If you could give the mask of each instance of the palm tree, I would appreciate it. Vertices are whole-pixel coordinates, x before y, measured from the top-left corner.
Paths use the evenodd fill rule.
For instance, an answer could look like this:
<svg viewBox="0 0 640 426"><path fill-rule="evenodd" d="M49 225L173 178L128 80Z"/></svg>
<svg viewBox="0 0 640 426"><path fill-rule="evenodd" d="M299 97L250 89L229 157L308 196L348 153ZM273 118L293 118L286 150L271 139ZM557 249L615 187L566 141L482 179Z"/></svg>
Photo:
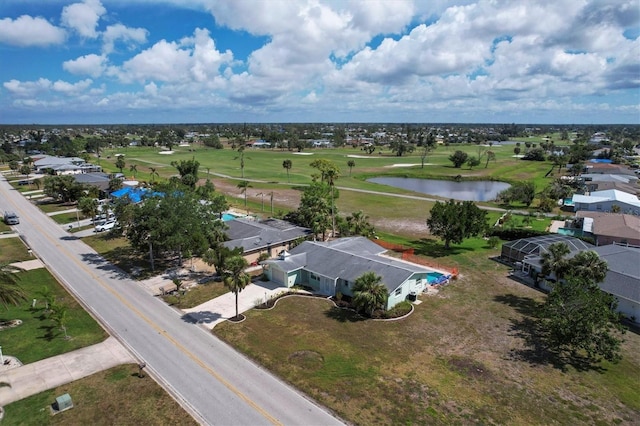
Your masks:
<svg viewBox="0 0 640 426"><path fill-rule="evenodd" d="M137 174L137 166L136 164L132 164L131 166L130 164L130 171L133 173L134 177L135 178Z"/></svg>
<svg viewBox="0 0 640 426"><path fill-rule="evenodd" d="M565 256L571 252L567 244L563 242L559 242L550 245L547 249L547 251L542 254L542 273L546 276L555 275L557 281L563 278L568 269L568 262Z"/></svg>
<svg viewBox="0 0 640 426"><path fill-rule="evenodd" d="M154 176L159 177L159 173L157 171L155 167L151 167L149 168L150 172L151 181L153 184L154 180Z"/></svg>
<svg viewBox="0 0 640 426"><path fill-rule="evenodd" d="M53 304L51 305L52 313L51 318L54 322L64 333L65 339L69 339L66 326L68 324L67 307L63 305Z"/></svg>
<svg viewBox="0 0 640 426"><path fill-rule="evenodd" d="M288 159L287 159L283 161L282 166L286 169L288 182L290 183L289 172L292 167L292 161Z"/></svg>
<svg viewBox="0 0 640 426"><path fill-rule="evenodd" d="M226 260L224 266L225 267L224 274L224 284L229 290L235 294L236 320L239 316L238 305L238 294L250 283L251 279L250 275L245 272L245 270L248 266L248 264L244 257L240 255L236 255Z"/></svg>
<svg viewBox="0 0 640 426"><path fill-rule="evenodd" d="M368 221L369 217L361 211L354 212L346 219L349 227L349 231L351 235L360 235L368 237L373 234L373 227Z"/></svg>
<svg viewBox="0 0 640 426"><path fill-rule="evenodd" d="M84 216L92 218L97 214L99 206L98 202L96 199L89 197L83 197L78 200L77 206L78 210L80 210Z"/></svg>
<svg viewBox="0 0 640 426"><path fill-rule="evenodd" d="M571 276L583 278L591 282L600 283L605 279L608 269L607 262L599 257L598 253L592 250L588 250L586 251L582 251L576 254L569 262L571 266Z"/></svg>
<svg viewBox="0 0 640 426"><path fill-rule="evenodd" d="M240 181L242 182L238 183L237 187L241 189L241 194L244 194L244 204L246 209L247 207L247 189L252 187L248 181Z"/></svg>
<svg viewBox="0 0 640 426"><path fill-rule="evenodd" d="M339 170L336 168L332 168L325 171L325 176L328 184L329 184L331 191L331 207L332 229L332 237L335 237L335 207L334 190L335 180L337 180L339 176Z"/></svg>
<svg viewBox="0 0 640 426"><path fill-rule="evenodd" d="M17 283L17 279L15 273L16 272L20 271L20 269L3 263L0 267L0 302L7 308L9 304L17 305L21 302L27 300L25 293Z"/></svg>
<svg viewBox="0 0 640 426"><path fill-rule="evenodd" d="M123 156L122 155L118 155L118 157L115 163L116 169L117 167L120 171L121 174L126 166L126 164Z"/></svg>
<svg viewBox="0 0 640 426"><path fill-rule="evenodd" d="M386 287L382 282L382 278L373 272L366 272L355 280L353 288L353 297L352 302L358 311L366 311L371 317L376 308L385 308L388 297L388 291Z"/></svg>
<svg viewBox="0 0 640 426"><path fill-rule="evenodd" d="M349 176L351 176L352 172L352 168L355 167L356 164L354 160L349 160L347 163L347 164L349 168Z"/></svg>

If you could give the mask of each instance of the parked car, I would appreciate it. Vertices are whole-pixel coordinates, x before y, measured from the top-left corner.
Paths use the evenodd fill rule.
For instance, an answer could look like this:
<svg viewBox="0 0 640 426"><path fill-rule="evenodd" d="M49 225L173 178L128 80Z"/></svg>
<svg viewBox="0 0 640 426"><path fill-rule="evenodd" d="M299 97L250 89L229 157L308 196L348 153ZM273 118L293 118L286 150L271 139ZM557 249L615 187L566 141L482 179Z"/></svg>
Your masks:
<svg viewBox="0 0 640 426"><path fill-rule="evenodd" d="M100 220L95 227L94 231L96 232L100 232L104 231L109 230L115 227L116 223L114 220Z"/></svg>
<svg viewBox="0 0 640 426"><path fill-rule="evenodd" d="M10 211L6 211L4 214L4 222L8 225L16 225L20 223L19 218L15 213Z"/></svg>

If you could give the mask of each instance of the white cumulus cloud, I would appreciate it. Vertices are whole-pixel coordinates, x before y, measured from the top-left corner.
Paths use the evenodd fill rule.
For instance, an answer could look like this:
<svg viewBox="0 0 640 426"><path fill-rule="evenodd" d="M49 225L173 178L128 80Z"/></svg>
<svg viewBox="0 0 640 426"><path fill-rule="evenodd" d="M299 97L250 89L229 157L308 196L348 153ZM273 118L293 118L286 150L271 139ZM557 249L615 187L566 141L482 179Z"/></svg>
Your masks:
<svg viewBox="0 0 640 426"><path fill-rule="evenodd" d="M65 31L41 17L33 17L26 15L22 15L14 20L10 18L0 19L0 43L8 44L22 47L33 46L44 46L60 44L65 41Z"/></svg>
<svg viewBox="0 0 640 426"><path fill-rule="evenodd" d="M86 0L81 3L75 3L64 7L61 16L61 21L63 25L76 31L80 36L88 38L95 38L99 35L96 29L100 18L107 12L99 0Z"/></svg>
<svg viewBox="0 0 640 426"><path fill-rule="evenodd" d="M63 69L75 75L88 75L94 78L100 77L106 68L106 57L103 55L89 54L77 58L73 60L68 60L63 63Z"/></svg>
<svg viewBox="0 0 640 426"><path fill-rule="evenodd" d="M137 45L145 43L147 40L148 31L143 28L129 28L122 24L117 24L113 25L109 25L102 34L103 44L103 54L109 54L114 50L114 46L117 41L120 41L131 47L135 47Z"/></svg>

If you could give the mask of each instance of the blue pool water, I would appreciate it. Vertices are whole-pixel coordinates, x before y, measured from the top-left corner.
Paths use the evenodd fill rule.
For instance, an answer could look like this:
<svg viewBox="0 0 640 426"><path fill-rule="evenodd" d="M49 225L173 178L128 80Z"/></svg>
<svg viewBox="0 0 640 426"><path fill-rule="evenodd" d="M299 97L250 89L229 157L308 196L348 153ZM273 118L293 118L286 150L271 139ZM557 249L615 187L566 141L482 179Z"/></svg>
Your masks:
<svg viewBox="0 0 640 426"><path fill-rule="evenodd" d="M227 221L235 220L236 216L228 213L224 213L222 216L222 220L226 222Z"/></svg>
<svg viewBox="0 0 640 426"><path fill-rule="evenodd" d="M429 284L436 282L440 279L440 277L444 276L444 274L436 272L431 272L427 273L427 280Z"/></svg>

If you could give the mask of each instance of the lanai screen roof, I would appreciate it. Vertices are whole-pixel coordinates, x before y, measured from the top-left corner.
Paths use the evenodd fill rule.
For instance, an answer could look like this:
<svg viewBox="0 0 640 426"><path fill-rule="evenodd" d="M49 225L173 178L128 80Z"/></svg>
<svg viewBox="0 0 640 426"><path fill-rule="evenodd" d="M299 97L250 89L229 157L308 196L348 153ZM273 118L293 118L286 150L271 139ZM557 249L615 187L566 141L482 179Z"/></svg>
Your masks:
<svg viewBox="0 0 640 426"><path fill-rule="evenodd" d="M525 256L536 255L540 256L547 251L548 247L553 244L563 242L567 245L571 253L592 249L594 246L579 239L574 237L556 234L547 235L527 238L511 241L503 244L501 253L502 257L510 261L514 262L523 260Z"/></svg>

